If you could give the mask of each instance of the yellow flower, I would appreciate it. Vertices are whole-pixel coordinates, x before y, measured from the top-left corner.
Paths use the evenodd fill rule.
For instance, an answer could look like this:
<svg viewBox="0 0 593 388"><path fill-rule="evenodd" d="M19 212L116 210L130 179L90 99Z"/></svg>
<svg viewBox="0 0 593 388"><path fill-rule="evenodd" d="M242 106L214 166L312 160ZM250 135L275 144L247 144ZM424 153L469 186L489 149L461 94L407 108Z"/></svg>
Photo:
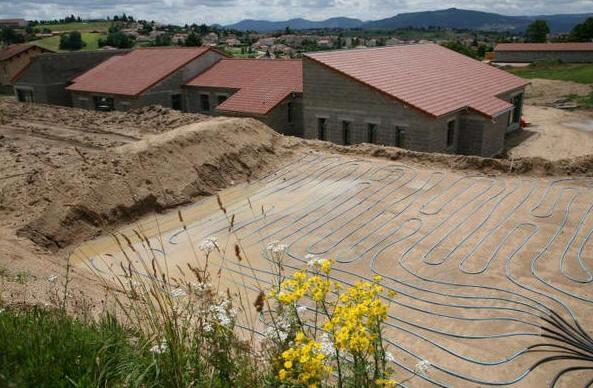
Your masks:
<svg viewBox="0 0 593 388"><path fill-rule="evenodd" d="M397 383L395 381L387 379L379 379L375 380L376 385L380 387L395 387Z"/></svg>
<svg viewBox="0 0 593 388"><path fill-rule="evenodd" d="M382 281L382 277L379 275L375 275L374 277L374 281L377 282L377 283Z"/></svg>
<svg viewBox="0 0 593 388"><path fill-rule="evenodd" d="M282 381L287 381L288 383L311 386L312 385L317 386L332 371L331 367L325 365L325 356L321 351L321 344L307 337L303 332L298 332L295 338L295 345L282 353L283 364L284 368L279 371L278 378Z"/></svg>

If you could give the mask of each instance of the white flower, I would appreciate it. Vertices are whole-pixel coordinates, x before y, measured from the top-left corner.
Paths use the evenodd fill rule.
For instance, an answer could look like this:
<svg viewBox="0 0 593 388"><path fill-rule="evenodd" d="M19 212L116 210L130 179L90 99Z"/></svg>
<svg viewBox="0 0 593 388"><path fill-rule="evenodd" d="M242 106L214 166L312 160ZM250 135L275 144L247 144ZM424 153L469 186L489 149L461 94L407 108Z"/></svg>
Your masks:
<svg viewBox="0 0 593 388"><path fill-rule="evenodd" d="M202 294L207 292L211 290L212 288L212 284L210 283L199 282L195 282L193 283L192 284L192 290L197 294Z"/></svg>
<svg viewBox="0 0 593 388"><path fill-rule="evenodd" d="M306 258L308 267L313 269L316 268L321 268L323 264L329 261L330 260L320 258L320 257L313 255L308 254L305 258Z"/></svg>
<svg viewBox="0 0 593 388"><path fill-rule="evenodd" d="M50 275L47 280L51 283L54 283L58 278L58 276L56 275Z"/></svg>
<svg viewBox="0 0 593 388"><path fill-rule="evenodd" d="M5 310L6 309L0 308L0 314L2 314Z"/></svg>
<svg viewBox="0 0 593 388"><path fill-rule="evenodd" d="M273 241L269 243L268 243L266 247L267 250L272 254L277 255L281 255L285 253L288 248L287 244L283 244L278 241Z"/></svg>
<svg viewBox="0 0 593 388"><path fill-rule="evenodd" d="M155 345L154 346L150 348L150 352L157 354L160 354L165 352L168 350L168 346L166 342L167 341L163 341L159 344Z"/></svg>
<svg viewBox="0 0 593 388"><path fill-rule="evenodd" d="M276 341L284 342L288 337L291 327L290 322L286 319L282 317L278 317L275 321L273 325L267 327L264 331L264 336L269 339Z"/></svg>
<svg viewBox="0 0 593 388"><path fill-rule="evenodd" d="M395 358L391 352L385 352L385 360L388 362L394 363L396 362Z"/></svg>
<svg viewBox="0 0 593 388"><path fill-rule="evenodd" d="M186 291L182 288L180 287L175 289L171 292L171 296L174 298L182 297L187 295Z"/></svg>
<svg viewBox="0 0 593 388"><path fill-rule="evenodd" d="M207 254L211 253L214 250L218 248L218 241L216 237L212 236L211 236L203 240L199 245L199 249L203 252Z"/></svg>
<svg viewBox="0 0 593 388"><path fill-rule="evenodd" d="M319 342L321 346L320 351L323 354L328 357L335 356L336 354L335 346L334 344L327 333L325 333L320 336Z"/></svg>
<svg viewBox="0 0 593 388"><path fill-rule="evenodd" d="M414 369L414 373L417 374L423 374L427 372L431 366L431 363L427 360L422 360L415 365Z"/></svg>
<svg viewBox="0 0 593 388"><path fill-rule="evenodd" d="M207 333L212 333L214 328L213 327L209 322L205 322L203 325L203 330Z"/></svg>
<svg viewBox="0 0 593 388"><path fill-rule="evenodd" d="M230 304L227 299L218 305L214 305L210 306L209 311L217 322L224 327L229 328L232 324L235 317L236 312L230 308Z"/></svg>
<svg viewBox="0 0 593 388"><path fill-rule="evenodd" d="M302 314L306 313L308 309L306 306L298 306L296 309L297 314L301 315Z"/></svg>

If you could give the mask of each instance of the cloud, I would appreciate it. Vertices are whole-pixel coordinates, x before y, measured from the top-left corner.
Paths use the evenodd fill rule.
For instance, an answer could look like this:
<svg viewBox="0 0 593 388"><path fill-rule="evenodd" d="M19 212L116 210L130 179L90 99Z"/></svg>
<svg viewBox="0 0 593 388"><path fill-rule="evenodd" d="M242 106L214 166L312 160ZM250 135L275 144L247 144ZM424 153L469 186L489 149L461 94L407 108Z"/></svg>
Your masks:
<svg viewBox="0 0 593 388"><path fill-rule="evenodd" d="M494 12L510 15L534 15L539 14L591 12L593 8L593 0L498 0L450 1L446 3L436 0L98 0L17 0L19 5L15 7L15 0L0 0L0 18L19 17L30 19L51 19L73 14L88 18L105 17L124 12L139 18L174 23L186 23L229 24L245 18L275 20L303 17L313 20L319 20L336 16L356 17L365 20L389 17L399 13L440 9L453 7Z"/></svg>

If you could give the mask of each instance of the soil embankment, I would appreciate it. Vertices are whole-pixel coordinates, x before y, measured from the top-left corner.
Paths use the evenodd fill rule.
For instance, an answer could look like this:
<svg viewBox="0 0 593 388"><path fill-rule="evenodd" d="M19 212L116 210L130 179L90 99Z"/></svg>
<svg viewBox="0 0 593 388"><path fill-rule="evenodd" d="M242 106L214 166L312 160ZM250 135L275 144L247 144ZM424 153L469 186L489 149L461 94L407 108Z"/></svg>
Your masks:
<svg viewBox="0 0 593 388"><path fill-rule="evenodd" d="M37 200L46 202L45 209L19 229L19 234L46 248L59 249L100 234L111 226L123 222L131 222L148 212L159 211L188 203L200 197L213 194L237 181L244 180L275 163L278 158L274 150L274 144L278 137L273 131L254 120L221 118L184 126L163 134L155 135L99 153L87 153L80 150L80 160L64 167L57 173L44 177L36 173L29 185Z"/></svg>

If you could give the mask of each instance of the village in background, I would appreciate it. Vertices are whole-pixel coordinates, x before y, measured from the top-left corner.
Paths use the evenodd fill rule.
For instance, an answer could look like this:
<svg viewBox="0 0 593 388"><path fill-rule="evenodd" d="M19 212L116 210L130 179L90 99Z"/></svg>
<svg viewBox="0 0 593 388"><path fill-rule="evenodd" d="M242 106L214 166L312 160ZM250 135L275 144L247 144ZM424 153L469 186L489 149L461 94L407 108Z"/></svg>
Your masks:
<svg viewBox="0 0 593 388"><path fill-rule="evenodd" d="M218 25L195 24L178 25L164 24L157 21L140 20L126 13L103 19L85 19L80 16L71 15L59 20L40 20L8 19L0 20L1 35L0 39L3 45L19 43L30 43L51 51L66 51L165 46L212 46L236 57L257 58L296 58L307 52L329 50L399 45L431 41L440 44L474 58L491 59L496 43L507 42L552 42L591 41L592 37L587 34L587 25L593 24L593 19L585 20L587 15L575 16L572 29L567 30L565 21L555 26L554 21L534 20L526 27L524 22L518 26L485 24L475 28L434 26L426 25L431 22L419 22L421 15L409 21L410 26L396 27L407 22L400 22L391 26L376 23L352 28L357 25L348 19L343 21L311 22L300 19L284 22L266 22L246 21L225 27ZM440 12L451 18L481 18L481 12L451 9ZM467 22L445 24L465 26Z"/></svg>

